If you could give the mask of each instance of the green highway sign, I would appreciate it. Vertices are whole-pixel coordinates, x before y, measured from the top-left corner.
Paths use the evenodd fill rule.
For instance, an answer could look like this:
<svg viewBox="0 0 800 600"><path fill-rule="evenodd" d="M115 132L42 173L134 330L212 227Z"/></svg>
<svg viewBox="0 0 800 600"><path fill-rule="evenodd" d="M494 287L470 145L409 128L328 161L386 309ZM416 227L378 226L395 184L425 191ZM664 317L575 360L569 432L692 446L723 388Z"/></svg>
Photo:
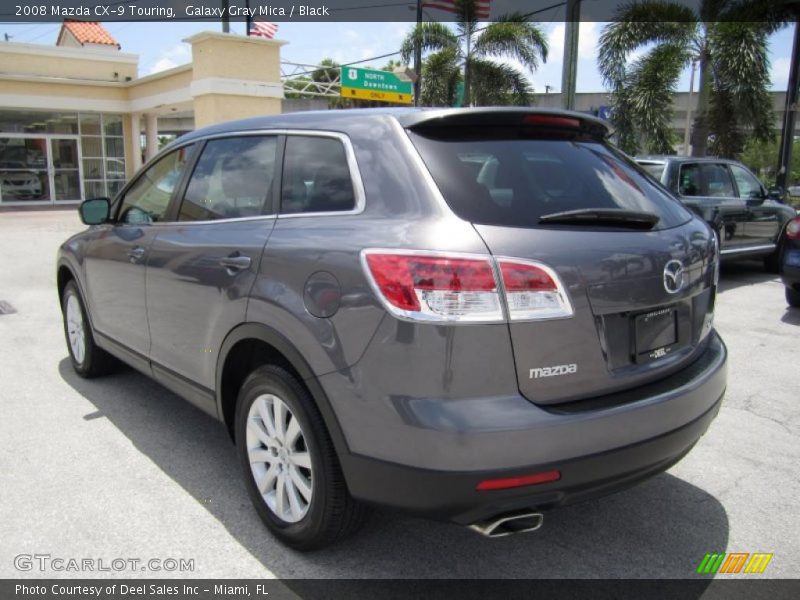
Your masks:
<svg viewBox="0 0 800 600"><path fill-rule="evenodd" d="M350 67L341 67L341 96L347 98L353 98L396 103L411 104L413 97L413 83L402 80L392 72L387 71Z"/></svg>

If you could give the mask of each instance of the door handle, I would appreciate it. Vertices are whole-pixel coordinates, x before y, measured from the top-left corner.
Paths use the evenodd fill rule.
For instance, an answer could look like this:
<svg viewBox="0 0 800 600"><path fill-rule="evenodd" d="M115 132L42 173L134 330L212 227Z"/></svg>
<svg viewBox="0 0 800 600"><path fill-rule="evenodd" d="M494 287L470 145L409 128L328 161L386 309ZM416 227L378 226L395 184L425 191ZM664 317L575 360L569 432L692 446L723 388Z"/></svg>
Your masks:
<svg viewBox="0 0 800 600"><path fill-rule="evenodd" d="M251 258L248 256L240 256L239 254L221 258L217 261L219 265L231 271L240 271L249 268L251 264Z"/></svg>
<svg viewBox="0 0 800 600"><path fill-rule="evenodd" d="M131 263L136 263L140 261L144 258L146 252L144 248L139 246L135 246L129 250L127 254Z"/></svg>

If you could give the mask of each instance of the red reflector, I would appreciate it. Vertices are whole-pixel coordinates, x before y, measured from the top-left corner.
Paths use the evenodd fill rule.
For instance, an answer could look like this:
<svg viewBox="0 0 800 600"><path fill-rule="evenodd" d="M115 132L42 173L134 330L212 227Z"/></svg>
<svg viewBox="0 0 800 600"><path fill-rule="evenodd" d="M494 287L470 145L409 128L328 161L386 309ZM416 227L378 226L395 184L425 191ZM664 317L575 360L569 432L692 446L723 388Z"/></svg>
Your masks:
<svg viewBox="0 0 800 600"><path fill-rule="evenodd" d="M559 116L535 114L536 115L528 115L523 118L523 122L524 124L548 127L569 128L576 129L580 128L580 123L579 119Z"/></svg>
<svg viewBox="0 0 800 600"><path fill-rule="evenodd" d="M787 238L794 240L800 240L800 217L796 217L787 223L786 232Z"/></svg>
<svg viewBox="0 0 800 600"><path fill-rule="evenodd" d="M415 290L431 291L436 290L456 292L477 292L492 291L497 289L491 264L488 260L416 255L371 253L366 255L366 261L378 287L388 301L393 305L403 310L420 311L420 305Z"/></svg>
<svg viewBox="0 0 800 600"><path fill-rule="evenodd" d="M504 284L508 292L526 291L553 291L558 288L552 277L543 269L534 265L518 263L502 260L500 266Z"/></svg>
<svg viewBox="0 0 800 600"><path fill-rule="evenodd" d="M501 479L485 480L477 485L476 490L481 491L506 489L526 486L551 482L560 480L562 474L557 469L551 471L517 477L505 478Z"/></svg>

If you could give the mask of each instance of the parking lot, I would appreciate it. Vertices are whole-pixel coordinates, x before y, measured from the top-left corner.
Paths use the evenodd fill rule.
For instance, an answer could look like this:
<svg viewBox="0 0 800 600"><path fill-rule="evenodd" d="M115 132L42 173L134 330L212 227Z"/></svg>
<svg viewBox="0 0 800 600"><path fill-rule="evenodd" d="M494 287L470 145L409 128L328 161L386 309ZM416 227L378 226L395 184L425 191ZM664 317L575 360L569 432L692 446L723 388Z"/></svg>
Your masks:
<svg viewBox="0 0 800 600"><path fill-rule="evenodd" d="M764 272L756 261L723 268L715 322L730 351L728 393L718 418L688 457L669 471L637 487L614 496L548 513L538 533L488 540L464 528L377 511L360 534L335 547L304 556L279 545L262 526L247 497L232 445L221 425L132 369L91 382L74 375L67 356L56 293L54 261L58 244L82 227L74 211L0 212L0 297L17 311L0 316L0 380L3 415L0 419L0 523L0 577L99 576L115 574L17 570L13 557L23 554L45 554L66 558L194 559L192 572L122 572L126 576L396 578L691 577L706 552L765 552L775 554L763 576L796 578L800 548L800 310L787 310L779 277Z"/></svg>

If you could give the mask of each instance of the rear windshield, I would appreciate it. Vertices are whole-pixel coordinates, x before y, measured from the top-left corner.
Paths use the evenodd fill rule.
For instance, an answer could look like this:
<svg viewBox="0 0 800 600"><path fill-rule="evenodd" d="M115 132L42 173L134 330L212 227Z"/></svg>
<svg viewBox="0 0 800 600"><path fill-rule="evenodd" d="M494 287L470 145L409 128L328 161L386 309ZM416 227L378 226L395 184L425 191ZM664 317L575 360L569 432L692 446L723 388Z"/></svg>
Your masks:
<svg viewBox="0 0 800 600"><path fill-rule="evenodd" d="M456 137L450 132L408 132L449 206L460 217L473 223L519 227L552 226L538 224L542 216L565 211L588 209L623 209L654 214L660 218L654 229L670 228L687 222L692 216L679 202L645 176L624 156L605 144L593 140L500 138L482 136Z"/></svg>

